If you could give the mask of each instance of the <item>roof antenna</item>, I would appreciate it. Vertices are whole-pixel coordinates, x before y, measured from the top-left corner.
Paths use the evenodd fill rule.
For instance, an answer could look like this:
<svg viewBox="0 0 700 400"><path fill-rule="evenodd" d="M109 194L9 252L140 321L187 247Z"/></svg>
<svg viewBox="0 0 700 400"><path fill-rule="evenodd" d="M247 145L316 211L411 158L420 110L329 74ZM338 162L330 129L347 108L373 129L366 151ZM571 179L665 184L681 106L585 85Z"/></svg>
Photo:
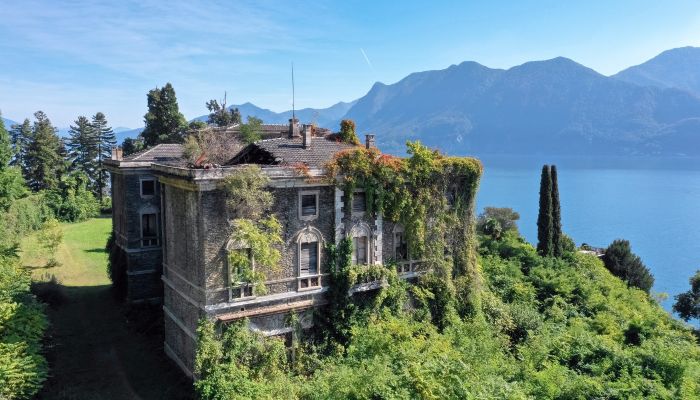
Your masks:
<svg viewBox="0 0 700 400"><path fill-rule="evenodd" d="M292 83L292 89L293 93L292 106L293 116L292 114L293 119L293 123L297 122L296 121L295 114L295 93L294 74L294 69L293 62L291 63Z"/></svg>

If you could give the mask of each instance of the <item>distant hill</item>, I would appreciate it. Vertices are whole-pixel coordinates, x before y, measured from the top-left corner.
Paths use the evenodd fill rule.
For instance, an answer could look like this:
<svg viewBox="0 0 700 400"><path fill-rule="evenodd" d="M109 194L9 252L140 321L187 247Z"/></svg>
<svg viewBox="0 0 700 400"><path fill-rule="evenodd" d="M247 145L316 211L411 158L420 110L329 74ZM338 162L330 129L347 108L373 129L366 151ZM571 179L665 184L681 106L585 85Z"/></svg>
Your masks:
<svg viewBox="0 0 700 400"><path fill-rule="evenodd" d="M571 60L559 57L551 60L531 62L505 70L488 68L475 62L465 62L442 70L414 73L392 85L377 84L349 110L345 117L354 119L361 133L369 131L376 133L378 144L388 151L401 152L407 139L417 139L453 154L546 154L569 155L700 155L700 99L682 90L645 87L604 76Z"/></svg>
<svg viewBox="0 0 700 400"><path fill-rule="evenodd" d="M694 47L684 47L665 51L650 60L639 65L628 68L613 76L615 78L640 85L667 88L676 88L686 90L700 97L700 48Z"/></svg>
<svg viewBox="0 0 700 400"><path fill-rule="evenodd" d="M354 102L339 102L327 108L319 109L305 108L294 111L296 116L302 123L315 123L319 126L333 129L337 129L341 119L354 104ZM238 108L244 121L250 116L254 116L261 119L266 123L275 124L286 124L292 116L292 110L277 113L268 109L261 108L251 103L247 102L240 105L233 105L229 108ZM207 121L207 114L199 117L194 118L194 120Z"/></svg>
<svg viewBox="0 0 700 400"><path fill-rule="evenodd" d="M12 120L7 119L3 117L2 119L5 127L8 131L10 130L12 125L16 124L18 123Z"/></svg>

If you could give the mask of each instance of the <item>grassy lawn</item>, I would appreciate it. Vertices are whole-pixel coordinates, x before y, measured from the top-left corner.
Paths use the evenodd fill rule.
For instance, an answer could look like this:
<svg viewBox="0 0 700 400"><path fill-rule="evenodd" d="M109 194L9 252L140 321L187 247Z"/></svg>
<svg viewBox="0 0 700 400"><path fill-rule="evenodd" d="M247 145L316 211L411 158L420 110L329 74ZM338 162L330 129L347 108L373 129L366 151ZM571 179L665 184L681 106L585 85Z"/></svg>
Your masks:
<svg viewBox="0 0 700 400"><path fill-rule="evenodd" d="M47 310L51 325L49 332L47 357L50 363L50 377L39 397L45 399L191 399L191 384L163 354L163 345L161 309L157 306L126 307L114 299L106 272L107 256L104 248L111 226L110 218L97 218L81 223L63 224L64 238L55 258L62 264L54 268L44 268L48 255L35 236L26 237L22 244L22 262L32 273L36 281L45 281L53 274L60 285L50 287L53 298L59 298Z"/></svg>

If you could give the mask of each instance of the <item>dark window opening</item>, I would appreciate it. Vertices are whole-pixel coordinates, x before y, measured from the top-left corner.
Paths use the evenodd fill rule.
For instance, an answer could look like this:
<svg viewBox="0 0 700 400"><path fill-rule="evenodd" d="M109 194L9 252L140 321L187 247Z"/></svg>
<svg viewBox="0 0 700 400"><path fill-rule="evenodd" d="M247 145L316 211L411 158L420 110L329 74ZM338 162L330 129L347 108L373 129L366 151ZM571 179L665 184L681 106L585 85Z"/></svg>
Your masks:
<svg viewBox="0 0 700 400"><path fill-rule="evenodd" d="M362 265L367 264L367 236L362 236L353 238L355 265Z"/></svg>
<svg viewBox="0 0 700 400"><path fill-rule="evenodd" d="M305 194L301 196L301 216L315 216L317 213L317 194Z"/></svg>
<svg viewBox="0 0 700 400"><path fill-rule="evenodd" d="M153 196L155 193L155 181L153 180L142 180L141 183L141 195L144 196Z"/></svg>
<svg viewBox="0 0 700 400"><path fill-rule="evenodd" d="M157 217L155 213L149 214L142 214L141 221L141 226L142 230L141 234L142 238L142 246L146 247L158 245L157 221Z"/></svg>
<svg viewBox="0 0 700 400"><path fill-rule="evenodd" d="M395 257L397 261L403 261L408 260L408 256L407 243L405 239L405 236L403 232L399 232L395 234Z"/></svg>

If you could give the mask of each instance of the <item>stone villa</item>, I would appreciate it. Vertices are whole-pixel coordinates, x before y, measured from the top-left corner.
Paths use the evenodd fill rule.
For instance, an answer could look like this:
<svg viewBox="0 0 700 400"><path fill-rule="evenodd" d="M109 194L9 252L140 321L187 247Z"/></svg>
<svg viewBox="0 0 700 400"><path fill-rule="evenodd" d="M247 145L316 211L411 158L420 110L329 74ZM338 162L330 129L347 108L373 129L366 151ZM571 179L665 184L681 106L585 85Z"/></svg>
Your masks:
<svg viewBox="0 0 700 400"><path fill-rule="evenodd" d="M123 158L120 149L116 149L107 164L110 171L113 195L113 229L117 247L126 264L127 301L162 301L165 327L165 352L191 377L196 347L196 326L203 316L223 322L249 318L251 328L269 335L284 335L292 330L285 323L289 314L297 312L303 327L311 326L311 310L325 304L327 287L326 244L336 242L343 237L352 237L354 246L352 261L358 264L373 264L396 260L400 277L416 277L418 261L409 260L402 227L382 220L381 214L374 219L366 212L365 195L360 191L354 193L351 209L345 209L342 191L320 177L325 176L324 166L338 152L355 146L335 140L324 131L290 120L289 126L277 125L267 129L264 139L246 147L222 167L209 169L189 169L182 157L182 145L163 144ZM283 226L282 267L275 276L267 276L265 296L256 297L251 287L230 280L227 252L240 249L240 245L230 240L231 228L226 216L226 196L218 183L244 164L258 164L270 179L274 198L273 212ZM367 134L365 146L374 147L374 136ZM303 163L307 172L302 176L297 169Z"/></svg>

